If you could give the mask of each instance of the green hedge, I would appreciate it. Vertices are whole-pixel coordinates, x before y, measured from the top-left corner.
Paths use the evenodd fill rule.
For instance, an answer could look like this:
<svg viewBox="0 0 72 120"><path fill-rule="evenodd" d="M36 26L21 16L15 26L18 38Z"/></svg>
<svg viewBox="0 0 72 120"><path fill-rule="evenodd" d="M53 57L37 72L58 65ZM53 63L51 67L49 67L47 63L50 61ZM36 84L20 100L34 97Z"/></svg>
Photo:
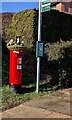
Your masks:
<svg viewBox="0 0 72 120"><path fill-rule="evenodd" d="M2 24L2 32L0 31L1 34L3 39L4 39L5 42L8 42L11 36L9 35L8 37L7 34L6 28L10 29L11 27L12 22L12 18L14 14L15 13L7 13L9 12L0 14L0 17L2 17L2 21L0 21L0 26ZM1 23L1 22L2 22L3 23Z"/></svg>
<svg viewBox="0 0 72 120"><path fill-rule="evenodd" d="M32 10L25 10L17 13L13 16L12 21L12 25L11 29L7 29L6 27L7 36L11 36L15 41L16 37L17 36L21 36L21 41L24 41L24 45L25 43L27 47L32 47L33 46L32 43L34 39L34 34L33 36L34 32L34 28L35 20L34 22L36 14L36 10L34 9L30 9Z"/></svg>
<svg viewBox="0 0 72 120"><path fill-rule="evenodd" d="M4 32L6 36L6 40L7 42L10 38L14 38L15 41L16 37L17 36L21 36L21 41L25 41L24 42L27 46L28 48L28 46L32 47L35 42L38 38L38 10L34 9L29 9L31 10L27 10L21 11L13 15L13 19L11 16L10 20L10 22L12 18L12 26L11 24L8 26L9 17L7 21L3 22L3 26L5 22L6 23L8 24L5 26L5 30ZM71 31L72 25L72 15L57 11L51 10L50 12L46 12L42 14L42 39L45 43L49 42L53 42L60 41L60 39L67 41L67 40L71 40L72 38L72 29Z"/></svg>
<svg viewBox="0 0 72 120"><path fill-rule="evenodd" d="M57 11L51 10L53 11L43 13L42 18L42 39L44 42L46 47L45 48L45 53L44 58L41 59L41 79L45 80L49 82L51 81L51 84L56 85L54 84L59 84L59 80L60 81L63 87L71 86L72 70L72 49L72 29L72 15ZM24 42L26 48L24 52L27 57L24 58L24 72L23 74L24 78L24 82L27 78L28 81L27 82L32 80L32 82L35 82L36 78L36 66L35 49L35 43L38 38L38 10L34 9L29 9L31 10L27 10L21 11L15 14L14 15L12 19L12 24L10 28L6 27L5 30L7 41L12 37L15 41L16 37L17 36L21 36L21 41L25 41Z"/></svg>

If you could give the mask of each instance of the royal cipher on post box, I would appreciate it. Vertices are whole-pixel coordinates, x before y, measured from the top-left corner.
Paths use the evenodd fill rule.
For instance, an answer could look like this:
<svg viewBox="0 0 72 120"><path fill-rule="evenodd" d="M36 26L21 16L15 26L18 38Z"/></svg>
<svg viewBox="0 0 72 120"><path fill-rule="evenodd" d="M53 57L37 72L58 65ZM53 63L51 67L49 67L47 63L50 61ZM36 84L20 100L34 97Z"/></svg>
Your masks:
<svg viewBox="0 0 72 120"><path fill-rule="evenodd" d="M10 91L11 91L14 92L12 91L19 92L21 84L22 84L22 65L23 57L24 55L23 50L10 50L10 62L9 71L10 69L9 74L9 79Z"/></svg>

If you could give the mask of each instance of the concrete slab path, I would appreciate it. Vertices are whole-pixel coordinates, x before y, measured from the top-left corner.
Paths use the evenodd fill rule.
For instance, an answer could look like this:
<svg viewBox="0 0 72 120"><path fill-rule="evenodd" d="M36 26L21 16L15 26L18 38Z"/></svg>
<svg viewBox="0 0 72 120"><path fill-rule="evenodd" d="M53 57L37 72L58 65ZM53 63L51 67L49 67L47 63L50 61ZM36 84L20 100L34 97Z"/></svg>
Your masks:
<svg viewBox="0 0 72 120"><path fill-rule="evenodd" d="M34 107L25 105L21 105L19 106L14 108L6 111L4 112L3 113L2 118L71 118L69 117L71 116L67 115L61 113L50 111L45 109L39 108Z"/></svg>
<svg viewBox="0 0 72 120"><path fill-rule="evenodd" d="M7 110L2 113L2 118L71 118L72 114L71 113L71 107L72 103L71 105L72 101L71 96L71 91L69 89L67 90L54 92L51 96L49 95L45 95L41 97L31 100L20 105L11 109Z"/></svg>

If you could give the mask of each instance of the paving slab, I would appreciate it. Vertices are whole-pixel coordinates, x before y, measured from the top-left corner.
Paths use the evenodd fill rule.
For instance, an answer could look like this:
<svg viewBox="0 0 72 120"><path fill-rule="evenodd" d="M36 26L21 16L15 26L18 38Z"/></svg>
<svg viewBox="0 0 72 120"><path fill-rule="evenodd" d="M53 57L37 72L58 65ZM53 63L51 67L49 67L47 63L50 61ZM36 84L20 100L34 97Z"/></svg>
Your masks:
<svg viewBox="0 0 72 120"><path fill-rule="evenodd" d="M31 100L29 102L23 103L26 105L35 107L39 108L48 109L48 110L57 112L62 113L69 115L71 115L70 106L71 103L68 101L63 101L59 98L51 96L44 96L46 97L42 97L37 99Z"/></svg>
<svg viewBox="0 0 72 120"><path fill-rule="evenodd" d="M70 118L71 120L71 116L70 116L63 114L55 112L52 112L52 113L45 117L46 118Z"/></svg>
<svg viewBox="0 0 72 120"><path fill-rule="evenodd" d="M32 100L31 100L28 102L23 103L26 105L33 106L39 108L47 109L51 111L57 112L69 115L72 115L72 106L71 108L72 104L72 100L71 97L72 99L71 92L72 94L72 89L63 89L65 90L60 90L56 92L55 92L51 95L46 95L36 99Z"/></svg>
<svg viewBox="0 0 72 120"><path fill-rule="evenodd" d="M70 116L63 114L51 111L40 108L38 108L30 106L24 105L20 105L20 106L13 108L4 112L3 113L2 118L70 118Z"/></svg>
<svg viewBox="0 0 72 120"><path fill-rule="evenodd" d="M4 112L3 113L2 117L5 118L43 118L47 116L47 115L51 113L50 111L46 112L45 111L44 109L40 109L39 107L39 109L37 108L24 105L20 105L20 106L14 108L10 110L8 110Z"/></svg>
<svg viewBox="0 0 72 120"><path fill-rule="evenodd" d="M72 111L70 110L72 110L71 106L72 100L70 96L71 96L70 92L69 90L66 90L62 91L58 91L54 93L51 95L45 95L41 97L41 95L39 98L35 98L35 99L29 101L22 104L17 107L15 107L9 110L4 111L2 115L3 118L71 118L72 116L71 117L72 113L71 115Z"/></svg>

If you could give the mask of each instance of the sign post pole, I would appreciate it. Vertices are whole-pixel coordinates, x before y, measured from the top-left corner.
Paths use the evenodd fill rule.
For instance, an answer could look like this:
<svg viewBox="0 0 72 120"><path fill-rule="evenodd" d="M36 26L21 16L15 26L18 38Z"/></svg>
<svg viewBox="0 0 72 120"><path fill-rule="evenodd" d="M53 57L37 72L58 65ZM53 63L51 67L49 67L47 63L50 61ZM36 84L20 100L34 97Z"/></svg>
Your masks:
<svg viewBox="0 0 72 120"><path fill-rule="evenodd" d="M42 23L42 19L41 6L41 0L39 0L39 14L38 27L38 41L41 41L41 31ZM40 73L40 57L37 57L37 81L36 90L37 94L39 91L39 85Z"/></svg>
<svg viewBox="0 0 72 120"><path fill-rule="evenodd" d="M50 11L50 8L51 4L50 0L39 0L39 13L38 26L38 40L36 46L37 44L36 52L37 56L36 54L37 60L37 77L36 90L37 94L39 91L39 87L40 73L40 57L44 56L43 55L43 45L44 45L41 40L41 35L42 21L42 12Z"/></svg>

